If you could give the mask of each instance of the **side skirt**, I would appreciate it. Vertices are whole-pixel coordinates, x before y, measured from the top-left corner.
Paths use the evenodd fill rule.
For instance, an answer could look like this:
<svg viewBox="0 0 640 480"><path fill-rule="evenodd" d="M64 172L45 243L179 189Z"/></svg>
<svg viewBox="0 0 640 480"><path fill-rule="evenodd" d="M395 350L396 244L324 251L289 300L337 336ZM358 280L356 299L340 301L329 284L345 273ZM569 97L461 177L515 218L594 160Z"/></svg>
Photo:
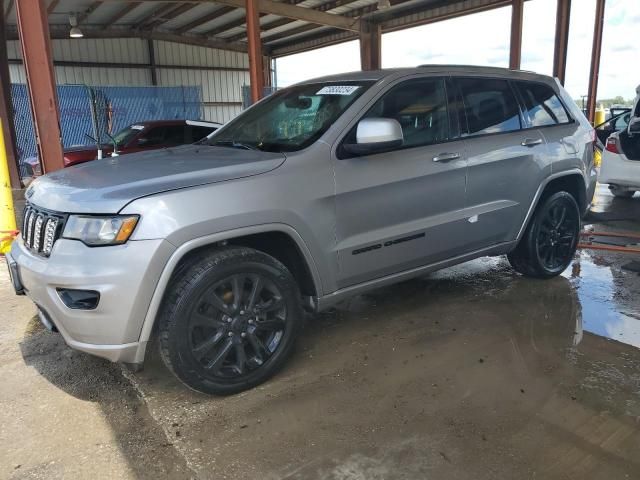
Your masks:
<svg viewBox="0 0 640 480"><path fill-rule="evenodd" d="M438 262L385 276L380 278L343 288L332 293L318 298L307 297L306 301L307 305L317 312L325 310L350 297L361 294L367 291L413 278L421 276L428 273L455 265L460 264L479 257L503 255L511 251L517 245L517 241L503 243Z"/></svg>

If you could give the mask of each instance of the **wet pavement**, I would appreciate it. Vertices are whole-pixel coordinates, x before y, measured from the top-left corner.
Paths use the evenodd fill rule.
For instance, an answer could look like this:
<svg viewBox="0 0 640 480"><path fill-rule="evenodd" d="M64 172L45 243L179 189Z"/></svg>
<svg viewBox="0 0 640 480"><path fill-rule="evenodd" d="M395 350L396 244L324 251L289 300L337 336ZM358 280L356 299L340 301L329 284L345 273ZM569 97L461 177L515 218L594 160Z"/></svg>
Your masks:
<svg viewBox="0 0 640 480"><path fill-rule="evenodd" d="M564 275L548 281L529 280L514 273L503 258L486 258L356 297L332 311L310 318L296 353L282 372L263 386L229 398L208 397L186 389L165 370L154 348L143 372L133 374L109 363L68 349L59 336L41 329L29 300L11 294L5 270L0 265L0 374L4 380L0 394L0 478L51 478L356 479L640 479L640 274L622 268L638 255L582 250ZM640 231L640 199L615 200L601 187L593 215L598 230Z"/></svg>

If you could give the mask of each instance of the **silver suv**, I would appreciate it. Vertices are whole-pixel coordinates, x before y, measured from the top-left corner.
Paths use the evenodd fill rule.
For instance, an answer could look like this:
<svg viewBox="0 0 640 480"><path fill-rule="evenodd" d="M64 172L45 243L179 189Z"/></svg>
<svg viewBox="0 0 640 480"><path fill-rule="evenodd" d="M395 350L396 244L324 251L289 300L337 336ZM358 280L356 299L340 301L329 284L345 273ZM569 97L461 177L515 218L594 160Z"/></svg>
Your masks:
<svg viewBox="0 0 640 480"><path fill-rule="evenodd" d="M15 242L7 260L16 292L25 293L36 303L43 324L60 332L71 347L116 361L141 365L149 339L157 332L164 362L187 386L206 393L227 394L256 386L277 371L289 356L303 324L304 310L321 311L350 296L482 256L506 254L517 272L542 279L560 274L571 261L577 245L581 219L594 193L596 178L593 162L594 130L557 80L536 74L499 69L456 66L425 66L416 68L344 74L308 81L280 91L250 108L203 143L87 163L37 179L28 189L22 237Z"/></svg>

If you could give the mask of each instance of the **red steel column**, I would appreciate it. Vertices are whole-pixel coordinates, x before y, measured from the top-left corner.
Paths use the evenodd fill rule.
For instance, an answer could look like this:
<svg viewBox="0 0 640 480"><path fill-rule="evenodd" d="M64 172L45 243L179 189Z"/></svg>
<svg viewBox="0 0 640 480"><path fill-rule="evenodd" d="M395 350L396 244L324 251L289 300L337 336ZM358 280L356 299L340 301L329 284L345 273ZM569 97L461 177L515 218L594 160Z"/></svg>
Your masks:
<svg viewBox="0 0 640 480"><path fill-rule="evenodd" d="M520 69L521 65L522 36L523 24L523 20L524 0L512 0L512 7L511 31L510 42L510 52L509 69Z"/></svg>
<svg viewBox="0 0 640 480"><path fill-rule="evenodd" d="M246 0L246 17L250 78L251 98L254 103L260 100L263 96L264 84L264 72L262 62L262 45L260 35L259 13L258 0Z"/></svg>
<svg viewBox="0 0 640 480"><path fill-rule="evenodd" d="M18 27L22 50L32 113L34 121L40 161L44 173L50 172L63 168L63 154L61 142L60 120L51 51L47 12L44 0L16 0L16 7Z"/></svg>
<svg viewBox="0 0 640 480"><path fill-rule="evenodd" d="M567 55L569 35L571 0L557 0L556 28L555 35L554 55L553 72L553 76L558 78L563 85L565 84Z"/></svg>
<svg viewBox="0 0 640 480"><path fill-rule="evenodd" d="M597 93L599 74L602 43L604 20L605 0L597 0L592 52L591 64L589 82L587 111L589 120L593 123L594 121L597 97Z"/></svg>
<svg viewBox="0 0 640 480"><path fill-rule="evenodd" d="M381 26L382 25L364 21L361 22L360 37L360 48L361 70L376 70L381 68Z"/></svg>

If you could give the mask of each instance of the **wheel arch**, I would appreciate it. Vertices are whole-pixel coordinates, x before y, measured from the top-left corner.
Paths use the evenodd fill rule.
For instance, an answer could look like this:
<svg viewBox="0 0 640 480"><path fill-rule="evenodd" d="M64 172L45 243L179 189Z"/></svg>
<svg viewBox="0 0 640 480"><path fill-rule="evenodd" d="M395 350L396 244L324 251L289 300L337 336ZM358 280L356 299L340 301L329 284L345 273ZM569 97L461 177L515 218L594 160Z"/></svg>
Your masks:
<svg viewBox="0 0 640 480"><path fill-rule="evenodd" d="M167 288L175 273L183 266L187 266L189 259L195 258L198 253L215 248L220 245L230 245L247 246L271 255L287 266L299 283L303 295L311 297L319 297L323 291L320 277L313 258L310 251L302 238L294 228L285 224L265 224L263 225L240 228L193 239L185 243L176 249L166 264L156 286L140 332L138 351L136 355L136 363L142 363L146 349L146 345L150 338ZM294 251L289 247L295 247Z"/></svg>
<svg viewBox="0 0 640 480"><path fill-rule="evenodd" d="M539 187L530 206L524 221L517 235L517 242L521 239L539 204L547 197L559 191L566 191L574 197L582 214L584 214L587 207L587 183L582 171L576 169L556 173L546 178Z"/></svg>

